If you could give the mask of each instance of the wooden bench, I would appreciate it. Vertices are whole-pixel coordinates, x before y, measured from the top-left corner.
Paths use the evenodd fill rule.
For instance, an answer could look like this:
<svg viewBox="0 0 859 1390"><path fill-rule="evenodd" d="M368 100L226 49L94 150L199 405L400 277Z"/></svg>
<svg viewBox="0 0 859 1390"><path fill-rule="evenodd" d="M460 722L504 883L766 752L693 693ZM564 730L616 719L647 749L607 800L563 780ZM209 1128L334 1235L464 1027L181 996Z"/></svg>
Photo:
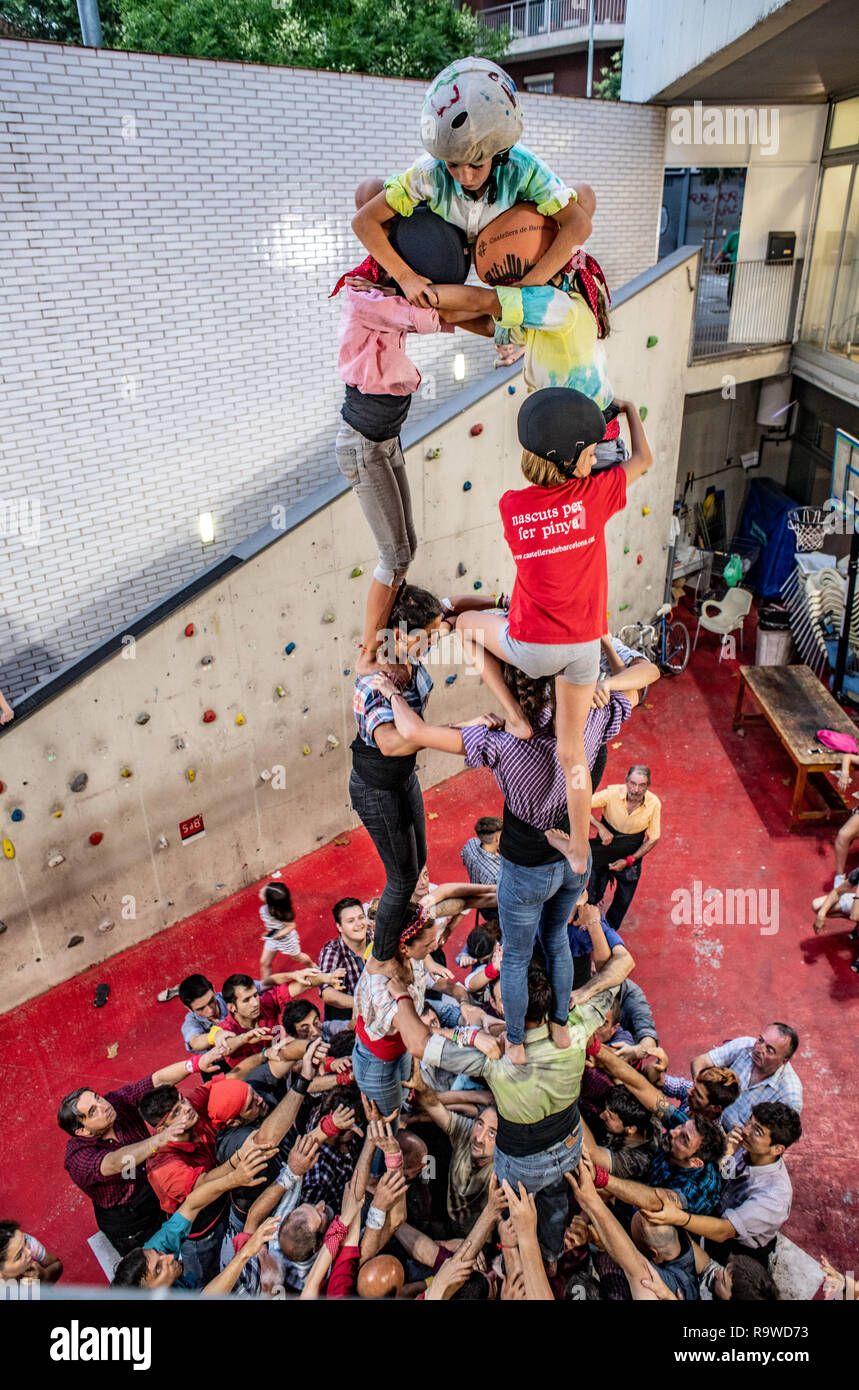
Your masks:
<svg viewBox="0 0 859 1390"><path fill-rule="evenodd" d="M797 768L788 828L791 833L805 823L831 819L832 815L850 815L851 807L825 774L840 769L842 755L820 747L817 738L818 730L828 729L857 738L857 728L808 666L741 666L738 673L738 690L733 722L734 730L749 722L766 720ZM742 714L743 699L747 688L760 707L761 714ZM817 809L802 809L807 796L814 800Z"/></svg>

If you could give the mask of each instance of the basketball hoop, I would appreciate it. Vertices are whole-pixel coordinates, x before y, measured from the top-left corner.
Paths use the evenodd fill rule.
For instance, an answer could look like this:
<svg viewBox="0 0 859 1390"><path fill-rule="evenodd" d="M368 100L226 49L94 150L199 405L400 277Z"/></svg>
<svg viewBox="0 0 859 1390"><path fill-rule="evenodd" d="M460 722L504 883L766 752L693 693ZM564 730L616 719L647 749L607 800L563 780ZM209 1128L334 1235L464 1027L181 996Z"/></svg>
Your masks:
<svg viewBox="0 0 859 1390"><path fill-rule="evenodd" d="M787 526L796 534L796 550L802 553L820 550L827 535L831 535L835 529L837 518L833 512L827 512L820 508L806 506L791 510L787 516Z"/></svg>

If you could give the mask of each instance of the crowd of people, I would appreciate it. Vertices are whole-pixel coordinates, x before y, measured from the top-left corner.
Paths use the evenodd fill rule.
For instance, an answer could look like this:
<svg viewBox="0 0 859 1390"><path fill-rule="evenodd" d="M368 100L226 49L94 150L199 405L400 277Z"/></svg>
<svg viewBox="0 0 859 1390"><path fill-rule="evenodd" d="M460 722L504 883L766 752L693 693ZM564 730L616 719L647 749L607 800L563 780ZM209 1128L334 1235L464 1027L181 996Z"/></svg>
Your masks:
<svg viewBox="0 0 859 1390"><path fill-rule="evenodd" d="M608 633L605 525L653 459L636 407L612 394L603 351L610 297L597 263L580 249L590 233L596 195L585 183L569 187L521 143L522 111L511 79L492 63L468 58L443 71L428 91L420 128L426 152L407 173L360 185L353 227L369 254L333 291L345 288L339 369L347 387L336 454L380 546L357 665L350 801L375 846L386 880L377 900L345 895L332 905L333 932L316 957L303 950L288 885L274 878L261 889L262 950L257 977L235 971L218 987L189 960L173 1062L103 1095L84 1083L62 1098L57 1121L67 1136L65 1167L115 1254L113 1286L147 1291L172 1285L208 1296L415 1299L772 1301L779 1296L768 1264L793 1198L785 1152L801 1138L802 1085L791 1063L800 1040L789 1022L751 1019L752 1034L706 1044L686 1075L673 1074L622 930L647 855L662 845L661 806L646 765L632 764L623 780L601 787L608 749L660 671ZM512 595L439 597L406 581L417 543L399 435L420 376L402 349L406 332L454 331L454 324L493 338L504 361L523 351L527 396L517 418L526 486L500 498L501 526L517 569ZM417 755L428 747L490 770L504 799L502 817L480 816L462 851L462 881L432 884ZM524 201L555 222L558 233L539 261L512 285L465 286L469 248L492 219ZM428 649L451 633L479 672L492 709L458 725L430 723ZM0 1264L4 1278L58 1279L61 1261L11 1220L0 1224ZM450 963L444 946L467 924L466 943Z"/></svg>

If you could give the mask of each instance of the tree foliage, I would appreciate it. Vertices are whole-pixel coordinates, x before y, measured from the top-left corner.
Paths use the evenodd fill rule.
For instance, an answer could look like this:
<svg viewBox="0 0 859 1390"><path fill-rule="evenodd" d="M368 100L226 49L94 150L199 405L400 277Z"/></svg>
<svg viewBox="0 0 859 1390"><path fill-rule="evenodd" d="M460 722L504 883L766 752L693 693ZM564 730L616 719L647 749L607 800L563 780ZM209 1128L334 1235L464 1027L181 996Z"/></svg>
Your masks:
<svg viewBox="0 0 859 1390"><path fill-rule="evenodd" d="M76 0L0 0L0 21L5 21L5 25L0 25L12 37L23 36L34 39L81 45L81 32ZM117 4L112 0L99 0L104 47L117 47L120 26Z"/></svg>
<svg viewBox="0 0 859 1390"><path fill-rule="evenodd" d="M622 70L622 49L618 49L612 54L609 64L600 68L600 79L593 84L593 95L599 99L620 101Z"/></svg>
<svg viewBox="0 0 859 1390"><path fill-rule="evenodd" d="M468 7L456 8L451 0L118 0L121 19L121 46L133 50L404 77L432 78L447 63L470 52L497 60L503 52L507 37L489 30Z"/></svg>

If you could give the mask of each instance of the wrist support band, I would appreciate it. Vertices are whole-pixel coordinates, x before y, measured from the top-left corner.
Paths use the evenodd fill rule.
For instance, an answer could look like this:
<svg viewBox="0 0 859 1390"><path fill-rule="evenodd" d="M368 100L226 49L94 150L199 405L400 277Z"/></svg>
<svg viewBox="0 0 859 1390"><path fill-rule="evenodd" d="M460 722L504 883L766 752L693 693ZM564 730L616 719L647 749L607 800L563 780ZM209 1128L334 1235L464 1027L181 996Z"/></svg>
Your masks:
<svg viewBox="0 0 859 1390"><path fill-rule="evenodd" d="M609 1171L599 1166L595 1166L594 1185L598 1189L607 1187L609 1180Z"/></svg>
<svg viewBox="0 0 859 1390"><path fill-rule="evenodd" d="M347 1233L348 1229L339 1216L335 1216L327 1228L324 1238L324 1244L333 1259L337 1256Z"/></svg>
<svg viewBox="0 0 859 1390"><path fill-rule="evenodd" d="M491 963L484 967L484 970L487 980L494 981L500 977L500 969Z"/></svg>
<svg viewBox="0 0 859 1390"><path fill-rule="evenodd" d="M323 1133L328 1137L334 1137L340 1133L339 1127L335 1123L331 1114L327 1114L321 1119L320 1127Z"/></svg>
<svg viewBox="0 0 859 1390"><path fill-rule="evenodd" d="M627 855L626 858L626 866L631 867L636 861L634 855Z"/></svg>
<svg viewBox="0 0 859 1390"><path fill-rule="evenodd" d="M304 1095L307 1093L310 1082L307 1077L300 1075L293 1080L291 1089L297 1094Z"/></svg>
<svg viewBox="0 0 859 1390"><path fill-rule="evenodd" d="M385 1223L386 1214L374 1205L371 1205L368 1210L365 1225L367 1229L377 1230L381 1230Z"/></svg>

